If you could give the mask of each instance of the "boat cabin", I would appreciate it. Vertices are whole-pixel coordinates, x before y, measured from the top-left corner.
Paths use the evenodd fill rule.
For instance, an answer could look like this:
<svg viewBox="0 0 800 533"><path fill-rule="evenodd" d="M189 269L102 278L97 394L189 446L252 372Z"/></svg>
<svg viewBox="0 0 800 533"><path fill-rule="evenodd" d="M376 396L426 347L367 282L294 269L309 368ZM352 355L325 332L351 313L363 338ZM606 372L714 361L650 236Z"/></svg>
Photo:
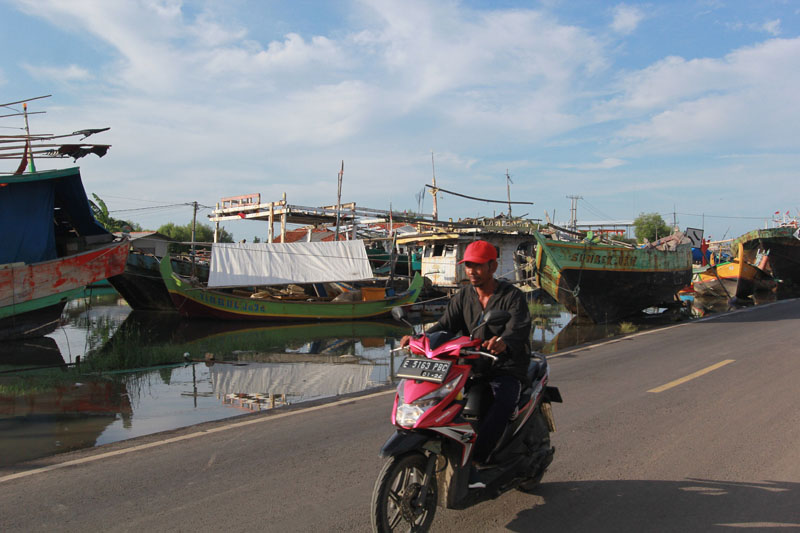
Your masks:
<svg viewBox="0 0 800 533"><path fill-rule="evenodd" d="M463 258L466 247L472 242L480 239L488 241L498 249L498 268L494 277L516 282L529 282L532 275L532 254L535 244L534 238L530 235L514 233L503 233L473 232L467 233L453 232L449 233L417 234L398 239L399 244L416 243L422 247L421 274L429 279L435 288L449 292L459 288L468 282L464 265L459 263Z"/></svg>

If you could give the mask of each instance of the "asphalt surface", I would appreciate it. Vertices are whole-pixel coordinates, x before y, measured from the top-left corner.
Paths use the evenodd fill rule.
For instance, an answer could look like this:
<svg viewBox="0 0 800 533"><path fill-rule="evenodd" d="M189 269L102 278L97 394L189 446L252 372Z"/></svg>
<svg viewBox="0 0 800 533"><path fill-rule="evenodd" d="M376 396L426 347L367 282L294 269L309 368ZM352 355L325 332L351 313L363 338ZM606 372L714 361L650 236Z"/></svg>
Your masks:
<svg viewBox="0 0 800 533"><path fill-rule="evenodd" d="M551 356L551 383L559 387L566 403L553 406L558 430L552 437L556 457L535 496L513 491L463 511L438 510L432 531L619 531L800 530L800 300L789 300L640 334ZM382 463L377 451L392 431L389 419L393 393L384 391L364 397L211 423L0 469L0 531L369 531L369 505L373 484Z"/></svg>

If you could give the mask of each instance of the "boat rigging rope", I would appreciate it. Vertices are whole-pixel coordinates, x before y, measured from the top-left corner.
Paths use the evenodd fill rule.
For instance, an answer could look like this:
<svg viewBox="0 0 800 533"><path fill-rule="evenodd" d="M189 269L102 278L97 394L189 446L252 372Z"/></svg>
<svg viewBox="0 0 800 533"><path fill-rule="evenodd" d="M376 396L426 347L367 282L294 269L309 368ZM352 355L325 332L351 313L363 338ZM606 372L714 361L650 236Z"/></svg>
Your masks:
<svg viewBox="0 0 800 533"><path fill-rule="evenodd" d="M421 301L415 301L412 305L424 304L432 302L439 300L449 299L450 297L446 295L425 300Z"/></svg>
<svg viewBox="0 0 800 533"><path fill-rule="evenodd" d="M578 304L579 297L581 286L582 273L585 267L585 264L589 242L584 238L584 247L581 259L581 265L579 270L578 279L574 289L571 292L572 296L576 299L576 304Z"/></svg>

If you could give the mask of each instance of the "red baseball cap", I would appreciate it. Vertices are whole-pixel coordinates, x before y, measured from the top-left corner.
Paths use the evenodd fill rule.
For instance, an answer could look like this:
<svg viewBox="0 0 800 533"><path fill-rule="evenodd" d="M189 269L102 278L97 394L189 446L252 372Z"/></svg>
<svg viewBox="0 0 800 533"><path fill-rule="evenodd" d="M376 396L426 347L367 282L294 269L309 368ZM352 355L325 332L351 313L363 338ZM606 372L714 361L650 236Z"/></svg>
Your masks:
<svg viewBox="0 0 800 533"><path fill-rule="evenodd" d="M496 260L498 256L496 248L488 242L483 240L478 240L469 244L465 250L463 258L459 263L469 262L482 264L483 263L487 263L492 260Z"/></svg>

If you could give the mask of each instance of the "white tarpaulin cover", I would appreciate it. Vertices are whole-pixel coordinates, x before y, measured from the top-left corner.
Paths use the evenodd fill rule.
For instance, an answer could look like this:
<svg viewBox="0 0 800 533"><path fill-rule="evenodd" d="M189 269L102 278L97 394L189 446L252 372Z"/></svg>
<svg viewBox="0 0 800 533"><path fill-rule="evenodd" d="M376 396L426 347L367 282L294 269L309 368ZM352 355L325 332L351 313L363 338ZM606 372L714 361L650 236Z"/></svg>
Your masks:
<svg viewBox="0 0 800 533"><path fill-rule="evenodd" d="M346 241L279 243L213 243L208 287L223 287L269 285L278 285L292 283L314 283L361 280L373 277L372 272L363 242L359 240Z"/></svg>
<svg viewBox="0 0 800 533"><path fill-rule="evenodd" d="M310 398L333 396L361 391L376 385L370 378L375 366L358 364L336 365L312 363L280 364L269 363L265 364L252 364L242 367L230 365L215 365L210 368L214 392L218 394L265 393L277 393Z"/></svg>

